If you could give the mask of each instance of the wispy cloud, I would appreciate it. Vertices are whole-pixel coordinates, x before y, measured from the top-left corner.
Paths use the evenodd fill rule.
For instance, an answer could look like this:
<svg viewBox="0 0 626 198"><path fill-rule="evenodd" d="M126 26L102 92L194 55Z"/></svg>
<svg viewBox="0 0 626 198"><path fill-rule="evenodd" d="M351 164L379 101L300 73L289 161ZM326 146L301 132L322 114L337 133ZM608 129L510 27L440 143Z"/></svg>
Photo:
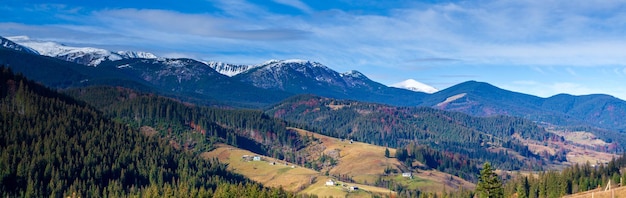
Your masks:
<svg viewBox="0 0 626 198"><path fill-rule="evenodd" d="M409 60L409 62L443 62L451 62L460 61L462 60L450 58L443 58L433 57L431 58L420 58Z"/></svg>
<svg viewBox="0 0 626 198"><path fill-rule="evenodd" d="M302 11L303 12L308 13L312 13L313 11L314 10L300 0L273 0L274 2L285 5L293 7Z"/></svg>
<svg viewBox="0 0 626 198"><path fill-rule="evenodd" d="M573 76L578 76L578 74L571 68L566 68L567 73L568 73Z"/></svg>

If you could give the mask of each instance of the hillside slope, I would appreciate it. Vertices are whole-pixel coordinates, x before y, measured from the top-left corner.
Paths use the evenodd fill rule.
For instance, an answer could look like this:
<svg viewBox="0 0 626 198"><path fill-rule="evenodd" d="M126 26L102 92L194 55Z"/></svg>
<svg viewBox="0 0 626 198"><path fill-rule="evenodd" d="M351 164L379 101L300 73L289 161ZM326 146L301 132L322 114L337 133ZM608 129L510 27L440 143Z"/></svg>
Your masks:
<svg viewBox="0 0 626 198"><path fill-rule="evenodd" d="M426 145L442 151L448 151L465 155L473 159L488 160L495 164L500 165L506 161L514 163L506 165L507 169L513 169L520 168L524 163L507 157L502 153L494 152L490 148L504 147L515 151L528 158L537 159L527 148L512 137L515 133L527 139L541 140L548 139L553 135L538 127L532 121L511 117L491 117L487 118L473 117L460 113L444 111L421 107L407 108L345 100L338 100L313 96L296 96L265 110L267 114L296 123L302 123L323 134L336 137L340 137L378 145L383 145L396 148L412 144Z"/></svg>
<svg viewBox="0 0 626 198"><path fill-rule="evenodd" d="M272 189L266 189L237 174L227 171L225 164L210 160L199 159L174 148L167 142L157 138L144 135L122 123L112 121L85 103L57 93L26 79L22 76L13 74L9 69L0 66L0 165L0 196L5 197L66 197L70 196L87 197L101 197L146 196L151 197L172 196L176 197L237 195L242 196L252 196L251 192L280 193L284 196L292 196L288 193Z"/></svg>

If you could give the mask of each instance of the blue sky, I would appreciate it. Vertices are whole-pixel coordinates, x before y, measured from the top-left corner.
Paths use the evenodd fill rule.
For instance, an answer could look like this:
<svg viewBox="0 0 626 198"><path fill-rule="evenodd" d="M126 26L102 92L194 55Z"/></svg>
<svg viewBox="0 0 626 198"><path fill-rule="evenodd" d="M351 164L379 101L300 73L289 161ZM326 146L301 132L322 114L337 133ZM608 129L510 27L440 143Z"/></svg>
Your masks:
<svg viewBox="0 0 626 198"><path fill-rule="evenodd" d="M400 0L378 1L344 0L330 1L306 0L193 0L179 1L161 0L53 1L3 0L0 6L0 36L26 35L34 39L55 41L71 45L100 47L112 50L135 50L152 52L160 56L175 57L189 57L204 60L243 64L256 64L271 59L305 59L320 62L339 72L358 70L379 83L390 84L412 78L440 89L468 80L484 81L506 89L547 97L561 92L577 95L603 93L626 99L626 0L565 0L445 1L410 1Z"/></svg>

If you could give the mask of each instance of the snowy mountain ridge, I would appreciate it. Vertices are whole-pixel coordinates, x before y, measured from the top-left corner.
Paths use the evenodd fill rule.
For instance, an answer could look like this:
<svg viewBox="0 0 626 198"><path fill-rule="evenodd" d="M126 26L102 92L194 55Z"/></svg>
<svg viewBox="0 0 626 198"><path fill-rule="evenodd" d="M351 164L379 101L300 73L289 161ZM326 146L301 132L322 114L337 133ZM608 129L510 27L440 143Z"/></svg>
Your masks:
<svg viewBox="0 0 626 198"><path fill-rule="evenodd" d="M154 54L143 52L133 52L127 51L113 52L103 49L88 47L77 47L67 46L55 42L34 40L26 36L14 36L5 38L36 52L41 55L53 57L68 61L90 66L96 66L105 61L113 61L131 58L146 58L150 59L157 58Z"/></svg>
<svg viewBox="0 0 626 198"><path fill-rule="evenodd" d="M314 86L321 90L332 89L340 90L346 94L349 89L380 89L374 87L386 86L373 82L365 75L355 70L339 73L328 67L318 62L300 59L290 59L280 60L272 59L259 64L240 65L214 61L209 62L199 61L194 63L183 60L158 57L150 52L120 51L115 52L100 48L67 46L56 42L32 39L26 36L13 36L3 40L1 44L6 47L13 47L38 54L53 57L67 61L95 67L105 62L138 58L153 60L153 62L144 64L163 65L169 68L179 68L201 64L209 67L221 74L230 77L243 76L237 79L263 89L274 88L285 90L290 89L295 92L307 92ZM394 86L419 92L433 93L437 91L435 88L416 81L408 80ZM123 62L115 66L119 69L128 69L134 66L131 62ZM178 70L181 74L191 72L191 70ZM183 76L189 77L190 73Z"/></svg>

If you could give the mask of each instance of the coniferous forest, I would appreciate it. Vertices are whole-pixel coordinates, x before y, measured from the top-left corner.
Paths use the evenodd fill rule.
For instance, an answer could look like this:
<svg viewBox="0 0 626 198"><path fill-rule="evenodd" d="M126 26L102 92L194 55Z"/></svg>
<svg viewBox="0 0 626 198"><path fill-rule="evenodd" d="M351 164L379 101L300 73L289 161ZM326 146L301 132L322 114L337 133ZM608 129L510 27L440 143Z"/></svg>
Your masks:
<svg viewBox="0 0 626 198"><path fill-rule="evenodd" d="M621 157L614 159L607 163L597 165L588 163L580 165L576 164L561 171L546 171L531 175L517 175L512 181L507 181L504 189L505 197L509 197L516 195L520 198L536 198L543 197L554 198L600 188L604 189L610 182L612 186L616 186L622 182L626 182L626 172L620 169L626 167L626 154L623 154Z"/></svg>
<svg viewBox="0 0 626 198"><path fill-rule="evenodd" d="M64 197L68 196L89 197L124 197L128 196L159 197L290 197L294 195L281 189L266 188L239 175L226 170L226 165L214 160L206 160L195 157L183 149L176 149L164 138L142 135L137 129L118 121L112 120L93 107L65 95L59 94L33 82L20 75L13 74L9 69L2 67L0 77L0 154L0 197Z"/></svg>

